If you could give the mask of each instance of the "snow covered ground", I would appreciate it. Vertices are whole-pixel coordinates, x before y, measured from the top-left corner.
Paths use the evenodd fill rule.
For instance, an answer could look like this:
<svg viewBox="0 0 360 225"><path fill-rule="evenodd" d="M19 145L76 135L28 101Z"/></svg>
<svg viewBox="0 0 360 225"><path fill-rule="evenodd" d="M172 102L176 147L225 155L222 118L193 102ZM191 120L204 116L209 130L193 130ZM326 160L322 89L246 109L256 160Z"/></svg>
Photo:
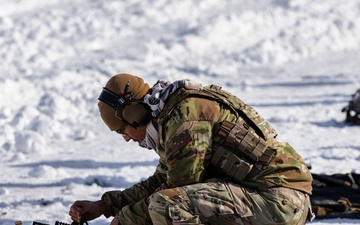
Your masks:
<svg viewBox="0 0 360 225"><path fill-rule="evenodd" d="M126 72L141 76L150 84L164 78L172 80L183 78L195 79L205 84L215 83L236 94L260 112L278 131L280 140L290 142L311 166L313 172L326 174L355 172L360 173L360 127L350 126L343 122L345 116L341 111L360 84L360 0L241 0L217 1L167 0L71 0L0 0L0 210L0 225L12 225L17 220L22 220L24 224L31 224L33 220L52 224L56 221L70 222L68 210L73 201L80 199L97 200L105 191L124 188L152 174L157 162L157 154L139 148L135 143L125 143L119 135L110 132L100 119L96 105L98 96L107 79L114 74ZM360 220L333 219L311 223L316 225L331 224L360 224ZM96 225L108 224L109 220L103 217L90 223Z"/></svg>

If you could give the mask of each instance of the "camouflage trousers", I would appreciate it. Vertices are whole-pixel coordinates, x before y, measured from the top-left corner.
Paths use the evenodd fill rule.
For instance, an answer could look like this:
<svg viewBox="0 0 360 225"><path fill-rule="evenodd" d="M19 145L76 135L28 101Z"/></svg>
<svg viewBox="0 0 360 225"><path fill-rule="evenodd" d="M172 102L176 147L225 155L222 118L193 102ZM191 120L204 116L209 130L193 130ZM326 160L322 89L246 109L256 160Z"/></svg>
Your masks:
<svg viewBox="0 0 360 225"><path fill-rule="evenodd" d="M218 179L212 179L204 183L200 183L171 189L167 189L154 193L149 199L149 204L148 211L153 225L168 225L172 224L177 225L205 224L212 225L259 224L288 224L290 225L297 224L301 225L306 223L311 207L309 196L299 191L281 187L273 188L260 192L245 188L233 183L224 182Z"/></svg>

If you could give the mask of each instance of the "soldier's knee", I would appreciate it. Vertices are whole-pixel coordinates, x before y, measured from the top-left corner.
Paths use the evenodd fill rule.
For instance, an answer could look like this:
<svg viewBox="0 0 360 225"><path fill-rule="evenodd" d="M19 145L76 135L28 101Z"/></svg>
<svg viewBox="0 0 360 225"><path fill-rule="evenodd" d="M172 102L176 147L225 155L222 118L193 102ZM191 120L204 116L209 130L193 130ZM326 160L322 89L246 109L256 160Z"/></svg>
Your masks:
<svg viewBox="0 0 360 225"><path fill-rule="evenodd" d="M198 216L193 214L190 203L187 197L182 195L181 191L178 189L169 189L167 190L163 190L153 194L149 198L149 206L148 210L152 221L155 224L171 224L174 222L185 222L190 224L192 223L196 224L200 224L200 220Z"/></svg>
<svg viewBox="0 0 360 225"><path fill-rule="evenodd" d="M183 202L185 199L181 192L178 188L173 188L175 189L168 189L162 190L153 194L149 197L149 211L155 213L161 213L169 210L169 208L176 206L180 208L182 208L182 210L187 210L187 206L185 208Z"/></svg>
<svg viewBox="0 0 360 225"><path fill-rule="evenodd" d="M156 192L149 197L149 204L148 209L150 217L154 224L169 224L169 217L168 219L166 214L167 209L166 208L168 204L166 200L164 199L162 195L159 194L159 192Z"/></svg>
<svg viewBox="0 0 360 225"><path fill-rule="evenodd" d="M158 193L160 192L157 192L153 194L149 197L149 209L150 211L159 210L164 210L167 202L161 194Z"/></svg>

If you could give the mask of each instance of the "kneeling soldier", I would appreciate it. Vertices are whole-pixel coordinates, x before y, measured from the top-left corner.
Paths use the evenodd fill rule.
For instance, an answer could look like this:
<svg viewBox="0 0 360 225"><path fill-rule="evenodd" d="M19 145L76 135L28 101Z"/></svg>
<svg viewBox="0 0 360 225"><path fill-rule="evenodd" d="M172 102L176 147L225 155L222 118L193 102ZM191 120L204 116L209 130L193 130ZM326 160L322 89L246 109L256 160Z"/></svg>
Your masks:
<svg viewBox="0 0 360 225"><path fill-rule="evenodd" d="M138 142L140 146L155 150L160 158L156 171L147 179L122 191L112 191L104 193L101 200L95 202L85 201L77 201L71 206L69 214L73 220L80 221L80 219L91 220L103 215L107 217L113 216L112 225L169 224L209 224L214 225L231 224L304 224L312 217L310 200L312 176L300 155L287 143L276 141L277 132L253 108L247 105L237 97L215 85L205 86L189 80L179 80L172 83L168 81L158 81L152 88L139 77L127 74L117 74L110 79L101 92L98 105L101 117L110 130L120 133L126 142L132 140Z"/></svg>

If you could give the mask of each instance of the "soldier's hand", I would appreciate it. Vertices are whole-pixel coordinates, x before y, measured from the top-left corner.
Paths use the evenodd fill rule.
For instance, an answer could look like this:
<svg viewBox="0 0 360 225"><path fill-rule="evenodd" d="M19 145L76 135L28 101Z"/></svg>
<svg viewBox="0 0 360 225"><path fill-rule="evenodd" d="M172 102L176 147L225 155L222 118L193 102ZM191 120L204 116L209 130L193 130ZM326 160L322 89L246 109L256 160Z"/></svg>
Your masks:
<svg viewBox="0 0 360 225"><path fill-rule="evenodd" d="M85 221L89 221L99 217L103 214L105 209L105 205L103 201L102 200L96 201L90 201L85 200L81 201L78 201L74 202L72 206L70 208L69 214L72 220L77 222L80 223L80 220Z"/></svg>

